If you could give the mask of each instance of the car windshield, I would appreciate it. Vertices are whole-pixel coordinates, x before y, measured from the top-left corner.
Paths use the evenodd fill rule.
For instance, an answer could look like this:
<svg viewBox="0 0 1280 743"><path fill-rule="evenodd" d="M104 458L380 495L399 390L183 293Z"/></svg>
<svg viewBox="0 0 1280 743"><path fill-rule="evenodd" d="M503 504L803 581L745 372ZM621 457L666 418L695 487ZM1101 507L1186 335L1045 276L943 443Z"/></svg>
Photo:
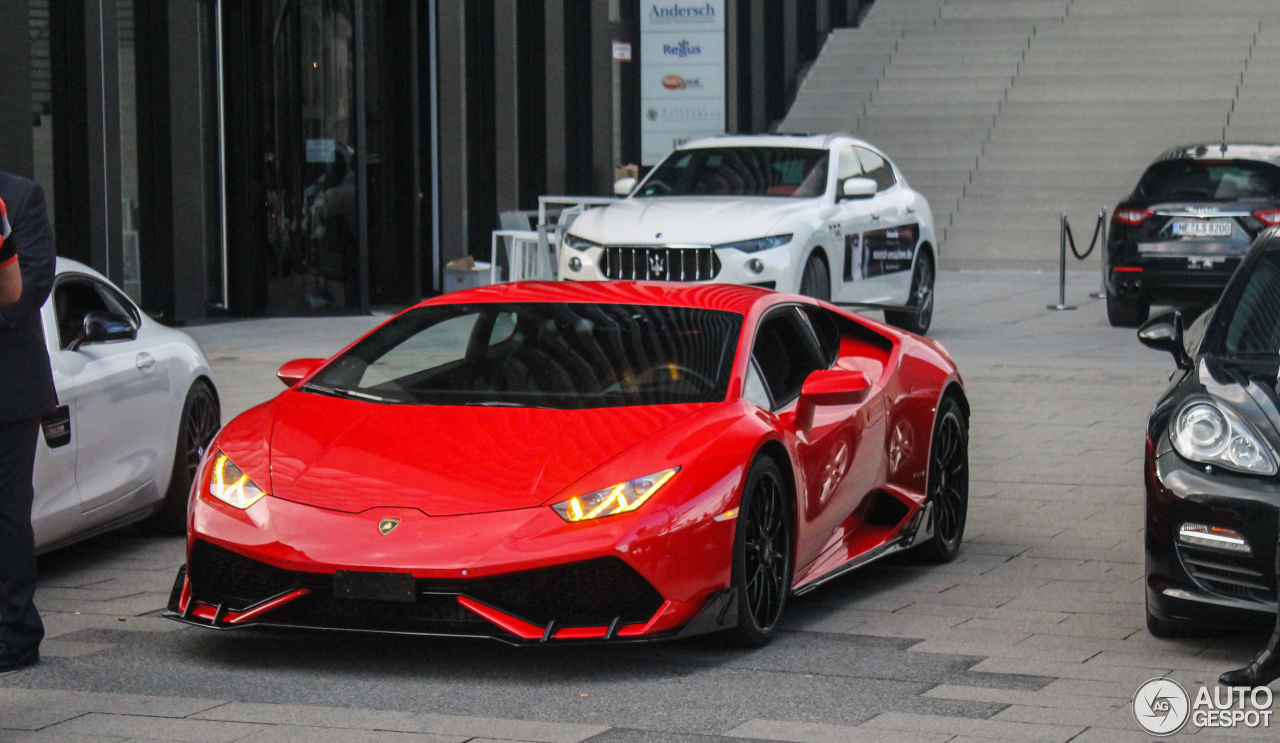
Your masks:
<svg viewBox="0 0 1280 743"><path fill-rule="evenodd" d="M828 154L826 149L778 147L722 147L718 148L698 148L674 152L655 169L636 192L637 197L689 196L754 196L808 198L820 196L826 191Z"/></svg>
<svg viewBox="0 0 1280 743"><path fill-rule="evenodd" d="M737 313L693 308L639 305L546 302L433 305L412 309L383 325L332 362L305 387L305 391L387 403L529 407L572 409L721 401L725 398L743 316Z"/></svg>
<svg viewBox="0 0 1280 743"><path fill-rule="evenodd" d="M1266 163L1247 160L1204 160L1181 159L1154 163L1144 174L1138 186L1139 192L1153 202L1184 200L1207 201L1224 201L1273 199L1280 195L1280 168Z"/></svg>
<svg viewBox="0 0 1280 743"><path fill-rule="evenodd" d="M1280 251L1270 250L1260 255L1247 279L1230 317L1225 338L1226 353L1240 355L1280 355Z"/></svg>

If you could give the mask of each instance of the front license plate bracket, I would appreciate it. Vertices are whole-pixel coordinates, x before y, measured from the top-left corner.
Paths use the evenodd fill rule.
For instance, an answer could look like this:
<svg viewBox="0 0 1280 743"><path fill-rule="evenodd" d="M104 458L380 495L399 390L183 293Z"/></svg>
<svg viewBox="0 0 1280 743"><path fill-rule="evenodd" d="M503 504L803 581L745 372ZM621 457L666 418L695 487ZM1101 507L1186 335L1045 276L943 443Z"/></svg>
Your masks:
<svg viewBox="0 0 1280 743"><path fill-rule="evenodd" d="M360 571L337 571L334 576L333 593L336 599L367 601L382 601L412 603L416 601L416 581L411 573L400 573Z"/></svg>

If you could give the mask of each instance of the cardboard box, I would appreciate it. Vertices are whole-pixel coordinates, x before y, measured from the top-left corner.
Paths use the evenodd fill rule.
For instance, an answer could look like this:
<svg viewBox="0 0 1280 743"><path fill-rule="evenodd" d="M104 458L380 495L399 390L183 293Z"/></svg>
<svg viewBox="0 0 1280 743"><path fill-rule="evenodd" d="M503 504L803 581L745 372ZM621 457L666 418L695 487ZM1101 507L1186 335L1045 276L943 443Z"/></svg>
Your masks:
<svg viewBox="0 0 1280 743"><path fill-rule="evenodd" d="M639 166L634 164L629 164L616 167L615 170L615 182L624 178L634 178L638 179L639 175Z"/></svg>
<svg viewBox="0 0 1280 743"><path fill-rule="evenodd" d="M491 284L491 264L487 262L479 262L468 256L451 261L444 267L443 286L443 291L447 293L464 289L474 288Z"/></svg>

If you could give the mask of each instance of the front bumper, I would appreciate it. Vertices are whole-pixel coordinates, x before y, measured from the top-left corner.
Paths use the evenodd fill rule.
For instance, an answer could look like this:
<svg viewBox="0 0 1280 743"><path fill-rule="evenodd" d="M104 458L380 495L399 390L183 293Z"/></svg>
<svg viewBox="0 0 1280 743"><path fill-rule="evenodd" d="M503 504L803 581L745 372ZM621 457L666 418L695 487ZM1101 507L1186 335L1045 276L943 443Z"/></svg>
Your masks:
<svg viewBox="0 0 1280 743"><path fill-rule="evenodd" d="M1158 618L1224 626L1270 626L1277 610L1276 565L1277 521L1280 510L1280 494L1271 480L1217 471L1206 473L1205 468L1188 462L1166 446L1158 455L1149 450L1146 459L1146 590L1148 610ZM1177 533L1184 522L1231 528L1244 536L1252 552L1247 555L1180 543Z"/></svg>
<svg viewBox="0 0 1280 743"><path fill-rule="evenodd" d="M629 641L663 639L731 627L737 616L728 587L734 523L686 519L680 528L671 527L671 514L659 508L590 523L566 524L547 507L455 517L430 517L410 509L376 509L360 514L339 513L268 497L243 512L203 498L195 498L188 563L178 575L165 617L190 624L220 629L262 626L442 636L487 637L518 644L557 641ZM392 510L401 521L395 531L383 536L376 527ZM388 579L403 590L387 593L378 585ZM353 580L373 588L351 590Z"/></svg>

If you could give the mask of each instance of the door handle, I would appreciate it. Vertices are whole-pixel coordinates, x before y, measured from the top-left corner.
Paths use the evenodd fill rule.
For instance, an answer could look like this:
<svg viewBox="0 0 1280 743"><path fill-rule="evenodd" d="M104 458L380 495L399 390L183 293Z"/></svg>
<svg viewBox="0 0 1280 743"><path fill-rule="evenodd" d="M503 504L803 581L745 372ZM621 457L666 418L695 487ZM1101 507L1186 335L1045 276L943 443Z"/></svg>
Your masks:
<svg viewBox="0 0 1280 743"><path fill-rule="evenodd" d="M155 364L157 360L149 354L144 352L138 354L136 357L135 364L137 368L143 371L149 371Z"/></svg>

